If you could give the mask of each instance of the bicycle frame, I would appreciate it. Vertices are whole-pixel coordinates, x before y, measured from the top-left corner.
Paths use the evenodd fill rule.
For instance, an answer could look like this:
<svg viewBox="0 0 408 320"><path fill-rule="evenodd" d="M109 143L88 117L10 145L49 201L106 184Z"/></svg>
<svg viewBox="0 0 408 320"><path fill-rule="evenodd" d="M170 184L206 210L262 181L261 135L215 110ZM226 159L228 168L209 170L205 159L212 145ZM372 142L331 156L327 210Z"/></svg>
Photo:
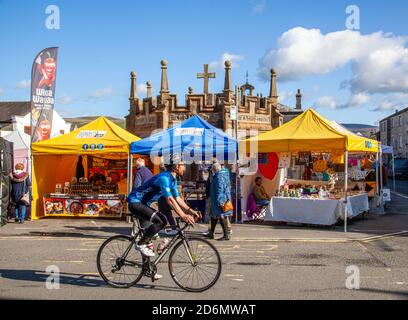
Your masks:
<svg viewBox="0 0 408 320"><path fill-rule="evenodd" d="M153 261L153 265L156 266L158 265L170 250L179 240L183 241L183 244L188 254L190 260L193 266L195 262L191 254L186 237L184 231L190 226L186 224L183 228L180 228L180 223L178 218L177 220L177 234L167 245L157 258ZM140 224L138 218L132 216L132 220L135 226L135 218L138 226L138 231L133 238L129 246L121 258L125 260L130 251L134 245L138 237L142 235L143 231L144 230L140 228ZM144 263L150 263L150 257L143 257Z"/></svg>

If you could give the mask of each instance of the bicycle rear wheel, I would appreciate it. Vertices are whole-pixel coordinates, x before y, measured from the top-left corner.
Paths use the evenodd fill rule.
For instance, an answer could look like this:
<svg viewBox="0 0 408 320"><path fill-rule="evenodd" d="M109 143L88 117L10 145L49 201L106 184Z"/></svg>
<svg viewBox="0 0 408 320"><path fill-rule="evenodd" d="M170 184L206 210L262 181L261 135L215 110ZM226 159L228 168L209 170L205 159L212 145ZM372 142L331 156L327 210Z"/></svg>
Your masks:
<svg viewBox="0 0 408 320"><path fill-rule="evenodd" d="M183 240L177 243L170 254L168 263L171 276L177 285L184 290L191 292L202 292L207 290L214 286L220 276L222 267L221 258L219 253L213 244L201 238L189 238L187 242Z"/></svg>
<svg viewBox="0 0 408 320"><path fill-rule="evenodd" d="M132 237L118 235L110 238L103 243L98 252L97 259L97 266L99 274L108 285L117 288L129 288L136 284L142 278L143 272L143 257L140 252L131 247L129 252L125 257L124 255L130 246L133 239Z"/></svg>

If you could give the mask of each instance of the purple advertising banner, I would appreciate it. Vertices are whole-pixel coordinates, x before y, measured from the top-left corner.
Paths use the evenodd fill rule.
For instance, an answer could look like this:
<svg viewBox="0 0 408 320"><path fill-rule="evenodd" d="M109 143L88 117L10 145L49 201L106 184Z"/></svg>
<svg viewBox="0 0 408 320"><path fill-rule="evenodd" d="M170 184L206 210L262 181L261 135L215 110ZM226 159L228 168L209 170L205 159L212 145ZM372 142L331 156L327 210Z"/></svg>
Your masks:
<svg viewBox="0 0 408 320"><path fill-rule="evenodd" d="M34 61L32 69L31 88L31 122L32 142L37 142L50 139L51 135L53 114L55 98L56 75L58 58L58 48L54 47L45 49L38 54Z"/></svg>

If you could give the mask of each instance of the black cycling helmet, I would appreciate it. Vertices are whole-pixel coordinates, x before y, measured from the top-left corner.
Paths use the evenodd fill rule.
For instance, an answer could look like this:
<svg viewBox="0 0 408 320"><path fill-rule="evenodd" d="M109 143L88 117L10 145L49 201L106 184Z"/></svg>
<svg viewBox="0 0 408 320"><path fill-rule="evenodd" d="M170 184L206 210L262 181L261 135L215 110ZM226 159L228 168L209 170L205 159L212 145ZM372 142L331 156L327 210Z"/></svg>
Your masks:
<svg viewBox="0 0 408 320"><path fill-rule="evenodd" d="M175 153L173 154L168 154L163 156L164 164L165 167L167 171L173 171L176 167L177 165L182 164L184 163L182 158L181 154Z"/></svg>

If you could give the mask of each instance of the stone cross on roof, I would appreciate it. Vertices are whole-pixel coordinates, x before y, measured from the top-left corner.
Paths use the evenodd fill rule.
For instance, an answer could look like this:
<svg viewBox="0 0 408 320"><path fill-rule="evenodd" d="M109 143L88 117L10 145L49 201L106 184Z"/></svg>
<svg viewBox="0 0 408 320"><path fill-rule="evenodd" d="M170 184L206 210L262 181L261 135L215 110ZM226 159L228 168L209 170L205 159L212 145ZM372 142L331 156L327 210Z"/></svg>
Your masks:
<svg viewBox="0 0 408 320"><path fill-rule="evenodd" d="M198 79L204 79L204 93L207 94L209 93L209 79L212 78L216 78L216 74L214 73L209 73L209 66L210 65L206 64L204 66L204 73L198 73L197 76Z"/></svg>

